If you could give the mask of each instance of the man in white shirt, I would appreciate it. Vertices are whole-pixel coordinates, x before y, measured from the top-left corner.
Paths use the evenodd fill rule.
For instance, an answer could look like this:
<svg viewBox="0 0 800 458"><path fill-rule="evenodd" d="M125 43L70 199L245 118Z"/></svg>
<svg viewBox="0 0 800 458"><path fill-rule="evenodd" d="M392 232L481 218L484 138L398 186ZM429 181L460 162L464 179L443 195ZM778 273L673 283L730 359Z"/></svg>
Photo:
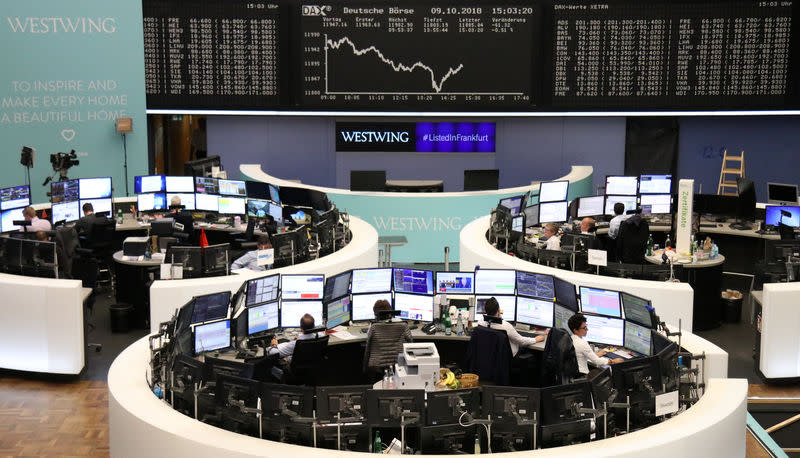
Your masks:
<svg viewBox="0 0 800 458"><path fill-rule="evenodd" d="M588 342L584 339L588 333L588 329L586 319L581 313L577 313L568 320L568 325L572 333L572 341L575 349L578 369L581 374L586 375L589 373L588 362L590 362L595 366L601 366L621 362L624 360L620 358L611 360L603 356L607 351L601 350L596 353L593 351Z"/></svg>
<svg viewBox="0 0 800 458"><path fill-rule="evenodd" d="M25 220L30 221L30 226L21 228L20 231L27 232L50 231L52 227L51 223L47 220L38 218L34 209L31 205L23 209L23 216Z"/></svg>
<svg viewBox="0 0 800 458"><path fill-rule="evenodd" d="M491 323L482 320L478 322L478 326L487 326L493 329L505 330L508 336L512 354L512 356L516 356L520 347L531 347L537 343L545 340L546 336L540 335L533 338L521 336L517 331L510 323L504 320L501 324ZM499 308L499 303L493 296L484 303L484 311L486 315L502 318L502 312Z"/></svg>
<svg viewBox="0 0 800 458"><path fill-rule="evenodd" d="M555 223L547 223L544 228L544 232L543 237L546 242L545 249L550 250L560 250L560 237L556 234L558 234L558 225Z"/></svg>
<svg viewBox="0 0 800 458"><path fill-rule="evenodd" d="M261 235L257 242L257 249L249 251L234 261L231 266L231 270L247 268L254 271L263 271L269 268L271 266L258 266L258 251L272 248L268 235Z"/></svg>
<svg viewBox="0 0 800 458"><path fill-rule="evenodd" d="M313 316L309 314L304 314L299 323L300 328L303 333L297 336L297 338L288 342L278 343L277 338L273 337L270 348L266 351L268 355L277 355L281 358L286 358L287 362L291 360L297 340L313 339L316 337L316 333L311 333L307 334L303 331L314 329L315 325L315 321Z"/></svg>
<svg viewBox="0 0 800 458"><path fill-rule="evenodd" d="M619 233L620 226L622 222L631 215L625 215L625 206L622 202L618 202L614 204L614 211L615 215L609 223L609 230L608 234L611 239L616 239Z"/></svg>
<svg viewBox="0 0 800 458"><path fill-rule="evenodd" d="M580 227L581 234L590 235L594 235L596 227L596 223L594 219L590 217L586 217L581 220Z"/></svg>

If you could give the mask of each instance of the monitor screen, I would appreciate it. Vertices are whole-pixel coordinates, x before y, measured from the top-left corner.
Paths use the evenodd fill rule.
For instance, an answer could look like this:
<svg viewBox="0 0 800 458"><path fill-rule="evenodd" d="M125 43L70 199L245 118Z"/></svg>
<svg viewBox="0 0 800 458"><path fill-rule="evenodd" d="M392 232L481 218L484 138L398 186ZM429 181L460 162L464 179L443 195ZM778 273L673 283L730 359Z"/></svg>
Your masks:
<svg viewBox="0 0 800 458"><path fill-rule="evenodd" d="M254 181L246 180L245 185L247 193L247 197L255 199L264 200L270 199L270 195L269 190L268 183L263 182L259 181Z"/></svg>
<svg viewBox="0 0 800 458"><path fill-rule="evenodd" d="M202 177L198 176L194 177L195 183L195 192L201 194L218 194L219 190L218 179L211 177Z"/></svg>
<svg viewBox="0 0 800 458"><path fill-rule="evenodd" d="M579 309L575 285L569 282L554 276L554 287L556 302L569 309L574 313L578 312Z"/></svg>
<svg viewBox="0 0 800 458"><path fill-rule="evenodd" d="M483 320L482 314L485 314L485 303L489 298L494 297L498 302L499 308L510 320L513 319L516 307L516 296L510 295L502 296L504 295L488 295L480 296L476 295L475 300L475 320Z"/></svg>
<svg viewBox="0 0 800 458"><path fill-rule="evenodd" d="M624 214L631 210L635 210L637 207L637 197L635 196L611 195L606 196L605 210L605 214L611 216L615 216L614 209L614 205L618 202L622 202L625 207Z"/></svg>
<svg viewBox="0 0 800 458"><path fill-rule="evenodd" d="M423 270L400 268L395 268L393 272L394 291L399 292L431 295L434 293L433 280L433 272L429 270Z"/></svg>
<svg viewBox="0 0 800 458"><path fill-rule="evenodd" d="M540 209L538 218L539 224L554 222L557 223L566 222L568 218L567 214L568 212L568 201L560 201L558 202L551 202L539 204Z"/></svg>
<svg viewBox="0 0 800 458"><path fill-rule="evenodd" d="M110 198L112 195L112 182L111 177L100 177L96 178L83 178L79 179L79 195L80 199L87 199Z"/></svg>
<svg viewBox="0 0 800 458"><path fill-rule="evenodd" d="M220 214L224 214L243 215L246 213L246 199L241 197L233 197L219 196L218 200L219 210L218 210Z"/></svg>
<svg viewBox="0 0 800 458"><path fill-rule="evenodd" d="M135 194L157 192L166 192L165 181L165 177L162 175L154 175L152 176L135 176L134 189Z"/></svg>
<svg viewBox="0 0 800 458"><path fill-rule="evenodd" d="M147 194L137 194L137 209L140 211L162 211L167 209L166 201L166 197L164 193L151 193Z"/></svg>
<svg viewBox="0 0 800 458"><path fill-rule="evenodd" d="M30 205L30 187L26 185L19 186L0 189L0 210L5 210L24 207Z"/></svg>
<svg viewBox="0 0 800 458"><path fill-rule="evenodd" d="M649 357L652 353L651 349L652 337L651 329L637 324L630 321L625 321L624 346L629 349Z"/></svg>
<svg viewBox="0 0 800 458"><path fill-rule="evenodd" d="M251 198L247 200L247 204L246 208L248 217L257 218L265 218L269 213L269 208L270 202L266 200L253 199Z"/></svg>
<svg viewBox="0 0 800 458"><path fill-rule="evenodd" d="M580 286L580 290L581 308L582 312L597 314L619 318L621 317L620 295L618 291L607 290Z"/></svg>
<svg viewBox="0 0 800 458"><path fill-rule="evenodd" d="M590 197L583 197L579 198L577 214L578 218L597 216L604 214L604 208L605 196L592 196Z"/></svg>
<svg viewBox="0 0 800 458"><path fill-rule="evenodd" d="M793 205L798 203L798 190L796 184L767 183L768 191L768 203L782 205Z"/></svg>
<svg viewBox="0 0 800 458"><path fill-rule="evenodd" d="M553 327L554 313L554 302L551 300L547 300L518 296L516 300L516 309L515 318L516 322L537 326L546 327Z"/></svg>
<svg viewBox="0 0 800 458"><path fill-rule="evenodd" d="M80 201L73 201L69 202L64 202L51 205L51 217L54 222L64 221L69 222L78 220L80 217Z"/></svg>
<svg viewBox="0 0 800 458"><path fill-rule="evenodd" d="M563 329L567 331L571 336L573 331L569 330L568 321L576 312L568 309L558 304L554 304L554 322L553 327Z"/></svg>
<svg viewBox="0 0 800 458"><path fill-rule="evenodd" d="M522 200L524 196L516 196L505 198L500 200L499 204L507 208L511 211L511 215L514 216L518 215L523 204Z"/></svg>
<svg viewBox="0 0 800 458"><path fill-rule="evenodd" d="M247 308L248 318L248 335L252 335L256 333L262 332L279 327L279 308L277 300L260 305Z"/></svg>
<svg viewBox="0 0 800 458"><path fill-rule="evenodd" d="M99 198L97 199L82 199L79 201L80 215L81 217L85 216L83 209L83 205L86 203L91 203L94 213L102 213L106 212L110 215L112 211L112 198Z"/></svg>
<svg viewBox="0 0 800 458"><path fill-rule="evenodd" d="M194 327L194 333L195 337L194 344L195 355L199 355L206 351L211 351L220 349L230 347L231 341L230 320L224 320L198 325Z"/></svg>
<svg viewBox="0 0 800 458"><path fill-rule="evenodd" d="M279 193L279 187L275 185L270 184L269 189L270 199L274 202L281 204L281 201Z"/></svg>
<svg viewBox="0 0 800 458"><path fill-rule="evenodd" d="M327 302L350 294L350 284L352 273L352 271L347 271L326 279L324 289L323 300Z"/></svg>
<svg viewBox="0 0 800 458"><path fill-rule="evenodd" d="M493 295L497 294L504 295L512 295L515 293L516 273L514 270L479 269L475 273L475 293L482 295Z"/></svg>
<svg viewBox="0 0 800 458"><path fill-rule="evenodd" d="M176 196L180 198L180 204L183 205L185 210L195 210L195 193L172 193L168 192L166 195L167 206L170 207L172 200L172 198Z"/></svg>
<svg viewBox="0 0 800 458"><path fill-rule="evenodd" d="M782 224L796 228L800 226L800 206L774 206L768 205L766 208L765 224L769 225L778 226Z"/></svg>
<svg viewBox="0 0 800 458"><path fill-rule="evenodd" d="M550 202L567 200L569 181L557 181L553 182L544 182L540 184L539 197L539 202Z"/></svg>
<svg viewBox="0 0 800 458"><path fill-rule="evenodd" d="M546 299L552 301L554 298L554 288L553 277L550 275L520 271L516 271L516 279L517 295L523 295Z"/></svg>
<svg viewBox="0 0 800 458"><path fill-rule="evenodd" d="M352 319L355 321L360 321L371 320L375 318L373 308L377 300L385 300L392 304L392 296L390 292L381 292L383 293L365 294L352 294Z"/></svg>
<svg viewBox="0 0 800 458"><path fill-rule="evenodd" d="M353 294L381 292L386 292L391 291L392 273L392 268L380 268L378 269L354 269L352 276L352 285L351 289Z"/></svg>
<svg viewBox="0 0 800 458"><path fill-rule="evenodd" d="M757 198L754 183L753 181L739 176L736 180L737 184L738 202L736 215L738 219L745 221L753 221L755 217L755 214Z"/></svg>
<svg viewBox="0 0 800 458"><path fill-rule="evenodd" d="M672 185L672 175L641 175L639 181L639 194L670 194Z"/></svg>
<svg viewBox="0 0 800 458"><path fill-rule="evenodd" d="M346 296L327 303L326 308L327 315L326 326L329 329L333 328L341 324L349 322L351 319L351 300L349 296Z"/></svg>
<svg viewBox="0 0 800 458"><path fill-rule="evenodd" d="M643 214L667 214L671 213L672 194L645 194L640 197L640 205Z"/></svg>
<svg viewBox="0 0 800 458"><path fill-rule="evenodd" d="M166 192L171 193L195 193L195 188L194 177L190 176L165 176Z"/></svg>
<svg viewBox="0 0 800 458"><path fill-rule="evenodd" d="M68 201L74 201L79 199L79 180L74 180L55 182L51 182L51 203L58 203Z"/></svg>
<svg viewBox="0 0 800 458"><path fill-rule="evenodd" d="M323 296L324 286L324 275L281 275L281 297L283 300L300 299L316 299L321 300Z"/></svg>
<svg viewBox="0 0 800 458"><path fill-rule="evenodd" d="M235 180L219 179L219 193L223 195L227 195L243 197L247 197L247 192L245 182L240 180Z"/></svg>
<svg viewBox="0 0 800 458"><path fill-rule="evenodd" d="M401 293L395 293L394 300L394 309L401 312L399 318L406 320L411 320L427 322L433 321L433 296L429 296Z"/></svg>
<svg viewBox="0 0 800 458"><path fill-rule="evenodd" d="M321 300L307 301L291 301L281 300L281 328L299 328L302 316L309 313L314 319L315 327L324 325L323 316L323 308Z"/></svg>
<svg viewBox="0 0 800 458"><path fill-rule="evenodd" d="M525 224L525 219L524 215L513 216L512 221L511 230L515 232L519 232L520 233L524 232L525 228L524 226Z"/></svg>
<svg viewBox="0 0 800 458"><path fill-rule="evenodd" d="M279 222L283 220L283 209L280 204L272 203L270 203L268 212L272 216L274 220Z"/></svg>
<svg viewBox="0 0 800 458"><path fill-rule="evenodd" d="M620 296L626 319L650 328L654 328L657 323L653 323L652 315L650 311L651 305L650 301L622 292Z"/></svg>
<svg viewBox="0 0 800 458"><path fill-rule="evenodd" d="M5 232L9 232L19 230L21 229L21 226L17 226L13 224L13 221L20 221L24 219L23 213L23 208L17 208L15 209L5 210L0 213L0 231ZM54 209L56 205L67 205L65 204L53 204ZM54 221L60 221L58 220L54 219ZM52 216L55 218L55 215ZM77 211L75 214L77 215Z"/></svg>
<svg viewBox="0 0 800 458"><path fill-rule="evenodd" d="M279 288L278 289L280 276L276 274L249 280L247 284L247 295L246 306L250 306L264 302L273 301L277 300Z"/></svg>
<svg viewBox="0 0 800 458"><path fill-rule="evenodd" d="M439 294L468 294L470 295L474 294L474 272L436 272L436 292Z"/></svg>
<svg viewBox="0 0 800 458"><path fill-rule="evenodd" d="M533 205L525 208L523 211L525 218L525 224L526 228L534 227L539 224L539 205Z"/></svg>
<svg viewBox="0 0 800 458"><path fill-rule="evenodd" d="M221 319L227 317L230 304L231 294L230 290L221 292L209 294L194 297L194 309L191 324Z"/></svg>
<svg viewBox="0 0 800 458"><path fill-rule="evenodd" d="M195 204L196 210L214 212L219 212L219 196L210 194L195 193Z"/></svg>
<svg viewBox="0 0 800 458"><path fill-rule="evenodd" d="M608 345L620 346L624 346L624 320L617 318L589 315L585 315L587 328L587 332L586 341Z"/></svg>
<svg viewBox="0 0 800 458"><path fill-rule="evenodd" d="M638 189L638 177L634 176L607 176L606 180L605 195L623 195L636 196Z"/></svg>

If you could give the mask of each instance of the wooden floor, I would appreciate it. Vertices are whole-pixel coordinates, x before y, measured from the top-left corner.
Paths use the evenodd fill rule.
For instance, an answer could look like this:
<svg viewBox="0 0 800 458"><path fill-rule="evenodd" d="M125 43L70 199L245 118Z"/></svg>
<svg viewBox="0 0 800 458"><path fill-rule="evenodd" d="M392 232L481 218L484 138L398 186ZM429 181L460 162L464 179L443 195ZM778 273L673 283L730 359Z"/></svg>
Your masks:
<svg viewBox="0 0 800 458"><path fill-rule="evenodd" d="M108 390L105 382L76 381L72 382L52 382L0 376L0 456L109 456L108 427Z"/></svg>

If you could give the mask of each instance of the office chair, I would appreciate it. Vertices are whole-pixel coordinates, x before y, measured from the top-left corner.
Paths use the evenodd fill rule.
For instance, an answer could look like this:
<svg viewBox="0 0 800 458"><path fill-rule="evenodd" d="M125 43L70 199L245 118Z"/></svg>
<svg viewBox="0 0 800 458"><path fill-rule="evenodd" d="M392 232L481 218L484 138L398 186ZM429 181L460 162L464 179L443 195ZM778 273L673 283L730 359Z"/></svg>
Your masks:
<svg viewBox="0 0 800 458"><path fill-rule="evenodd" d="M79 238L81 246L75 250L81 258L89 262L87 268L91 270L94 263L96 270L95 272L83 272L89 275L89 284L84 285L94 289L98 284L102 283L106 285L113 291L113 280L112 257L114 250L114 241L116 226L116 220L107 218L103 221L93 225L87 235ZM100 281L101 274L105 274L105 277Z"/></svg>
<svg viewBox="0 0 800 458"><path fill-rule="evenodd" d="M253 249L256 247L254 239L254 233L256 222L256 218L249 218L245 232L235 232L230 234L233 238L232 247L237 250Z"/></svg>
<svg viewBox="0 0 800 458"><path fill-rule="evenodd" d="M554 327L549 332L542 359L541 374L541 386L544 387L564 384L579 376L576 354L571 336L566 330Z"/></svg>
<svg viewBox="0 0 800 458"><path fill-rule="evenodd" d="M794 232L794 228L786 224L780 223L778 227L778 231L781 240L795 240Z"/></svg>
<svg viewBox="0 0 800 458"><path fill-rule="evenodd" d="M377 381L387 367L397 362L398 354L403 353L403 343L406 342L405 337L408 326L406 322L376 322L371 324L371 330L368 334L363 359L363 369L365 373L371 381Z"/></svg>
<svg viewBox="0 0 800 458"><path fill-rule="evenodd" d="M621 223L616 243L617 247L617 259L623 263L634 263L643 264L645 260L646 247L649 234L649 226L648 222L636 213Z"/></svg>
<svg viewBox="0 0 800 458"><path fill-rule="evenodd" d="M72 227L60 226L54 232L54 239L56 243L56 252L59 269L59 278L73 279L73 262L76 256L76 251L79 246L79 239L76 230Z"/></svg>
<svg viewBox="0 0 800 458"><path fill-rule="evenodd" d="M476 326L473 330L465 356L464 367L466 372L478 374L480 382L493 382L497 385L506 386L510 383L512 356L511 350L506 330L492 329L486 326Z"/></svg>
<svg viewBox="0 0 800 458"><path fill-rule="evenodd" d="M386 185L386 170L350 170L350 191L376 191L381 192L385 191Z"/></svg>
<svg viewBox="0 0 800 458"><path fill-rule="evenodd" d="M286 384L316 386L318 383L320 374L324 373L324 366L327 359L327 348L329 340L329 336L325 335L321 337L318 331L317 336L312 339L303 339L297 340L292 356L288 371L281 382Z"/></svg>
<svg viewBox="0 0 800 458"><path fill-rule="evenodd" d="M464 170L464 184L463 191L496 190L499 188L499 169L490 169L486 170Z"/></svg>

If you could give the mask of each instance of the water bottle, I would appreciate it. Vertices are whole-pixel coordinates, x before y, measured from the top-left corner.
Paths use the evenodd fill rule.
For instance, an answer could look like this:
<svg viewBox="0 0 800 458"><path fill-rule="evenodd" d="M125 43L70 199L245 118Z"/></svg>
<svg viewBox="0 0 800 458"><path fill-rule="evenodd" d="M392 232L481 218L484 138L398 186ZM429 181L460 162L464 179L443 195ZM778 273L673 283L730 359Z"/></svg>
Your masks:
<svg viewBox="0 0 800 458"><path fill-rule="evenodd" d="M481 453L480 442L480 436L478 435L476 435L474 445L474 454L479 454Z"/></svg>
<svg viewBox="0 0 800 458"><path fill-rule="evenodd" d="M375 437L373 445L373 453L382 453L382 442L380 437L380 433L381 432L377 431L375 433Z"/></svg>
<svg viewBox="0 0 800 458"><path fill-rule="evenodd" d="M151 258L151 250L149 240L145 245L144 259L146 260L150 260Z"/></svg>
<svg viewBox="0 0 800 458"><path fill-rule="evenodd" d="M394 377L394 371L392 366L390 366L389 370L389 374L387 384L387 389L393 389L395 388Z"/></svg>
<svg viewBox="0 0 800 458"><path fill-rule="evenodd" d="M452 325L449 313L445 311L445 318L444 325L445 335L451 335L452 333Z"/></svg>
<svg viewBox="0 0 800 458"><path fill-rule="evenodd" d="M382 382L382 389L387 389L389 384L389 379L388 368L384 370L384 374Z"/></svg>
<svg viewBox="0 0 800 458"><path fill-rule="evenodd" d="M712 259L716 259L719 253L719 250L717 245L712 243L711 256Z"/></svg>
<svg viewBox="0 0 800 458"><path fill-rule="evenodd" d="M123 212L121 208L118 208L117 213L117 224L121 225L122 223L123 225Z"/></svg>
<svg viewBox="0 0 800 458"><path fill-rule="evenodd" d="M464 331L464 325L463 320L461 314L459 314L458 317L456 325L456 334L460 336L463 335Z"/></svg>
<svg viewBox="0 0 800 458"><path fill-rule="evenodd" d="M653 254L653 240L652 235L651 233L648 237L647 241L646 250L646 255L648 256L652 256Z"/></svg>

